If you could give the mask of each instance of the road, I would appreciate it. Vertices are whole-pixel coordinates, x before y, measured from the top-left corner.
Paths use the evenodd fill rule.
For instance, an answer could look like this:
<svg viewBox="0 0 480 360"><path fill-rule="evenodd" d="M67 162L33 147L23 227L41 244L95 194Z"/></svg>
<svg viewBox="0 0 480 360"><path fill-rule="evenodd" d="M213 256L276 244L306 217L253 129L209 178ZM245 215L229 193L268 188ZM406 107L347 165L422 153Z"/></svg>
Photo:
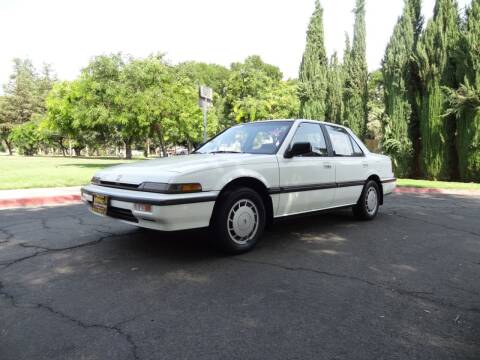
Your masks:
<svg viewBox="0 0 480 360"><path fill-rule="evenodd" d="M415 195L397 194L388 197L376 220L371 222L358 222L346 211L284 221L276 225L253 252L235 257L222 256L208 243L208 233L204 231L169 234L140 230L119 222L90 215L83 205L0 211L0 359L16 359L379 359L480 359L480 198L442 195Z"/></svg>

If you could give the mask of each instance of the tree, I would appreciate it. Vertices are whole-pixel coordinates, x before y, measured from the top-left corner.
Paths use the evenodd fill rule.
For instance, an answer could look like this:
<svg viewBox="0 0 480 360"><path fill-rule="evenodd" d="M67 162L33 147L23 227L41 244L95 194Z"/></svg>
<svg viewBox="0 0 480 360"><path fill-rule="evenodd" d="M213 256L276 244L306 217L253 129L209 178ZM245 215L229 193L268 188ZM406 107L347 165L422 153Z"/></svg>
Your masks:
<svg viewBox="0 0 480 360"><path fill-rule="evenodd" d="M405 0L403 12L395 25L392 36L387 46L382 63L382 68L384 88L384 95L386 117L382 125L384 134L383 149L392 157L396 174L403 177L411 175L414 150L413 145L418 139L412 135L417 132L412 131L417 121L416 115L418 111L415 99L416 86L414 82L416 78L415 68L412 63L415 49L417 43L422 22L421 9L421 0Z"/></svg>
<svg viewBox="0 0 480 360"><path fill-rule="evenodd" d="M315 0L315 9L311 17L307 32L306 45L300 68L298 90L300 102L300 116L304 118L323 120L325 117L326 108L327 78L328 62L324 42L323 9L320 4L319 0Z"/></svg>
<svg viewBox="0 0 480 360"><path fill-rule="evenodd" d="M10 141L20 150L20 153L29 156L33 156L37 152L40 145L41 140L38 129L38 123L32 120L16 126L17 127L13 128L9 136Z"/></svg>
<svg viewBox="0 0 480 360"><path fill-rule="evenodd" d="M264 119L283 119L295 117L298 113L300 104L297 96L297 85L295 81L291 80L287 82L280 82L271 88L255 97L249 96L243 98L235 101L234 106L234 112L237 119L248 119L252 121Z"/></svg>
<svg viewBox="0 0 480 360"><path fill-rule="evenodd" d="M325 117L327 121L333 122L338 124L342 123L343 105L343 98L344 70L338 59L336 51L330 59L327 77L327 90L325 104L326 108Z"/></svg>
<svg viewBox="0 0 480 360"><path fill-rule="evenodd" d="M125 145L125 155L128 160L132 157L132 146L135 141L144 138L149 126L145 116L138 116L138 112L131 106L138 100L134 95L138 90L137 78L131 74L135 67L135 63L125 72L126 65L133 60L120 54L106 56L99 56L93 59L90 63L82 72L79 82L79 91L78 112L79 120L90 129L112 135L114 139L117 135ZM147 78L146 80L152 81L156 80Z"/></svg>
<svg viewBox="0 0 480 360"><path fill-rule="evenodd" d="M9 140L9 135L12 129L12 124L8 122L7 123L7 118L5 115L6 98L4 97L0 97L0 141L3 141L9 153L9 156L13 154L12 150L12 145L10 139Z"/></svg>
<svg viewBox="0 0 480 360"><path fill-rule="evenodd" d="M278 67L263 62L259 56L251 56L246 59L244 63L232 63L230 75L225 90L225 112L228 116L229 122L221 125L231 125L235 123L252 121L257 119L274 118L285 115L294 116L298 110L296 95L291 93L292 87L296 87L293 82L286 84L282 80L282 74Z"/></svg>
<svg viewBox="0 0 480 360"><path fill-rule="evenodd" d="M364 137L366 127L368 112L368 70L366 60L366 37L365 14L365 0L356 0L356 6L354 10L355 15L355 19L353 41L351 50L346 52L346 60L345 64L346 76L343 101L344 103L344 110L343 123L351 128L359 137Z"/></svg>
<svg viewBox="0 0 480 360"><path fill-rule="evenodd" d="M55 80L53 73L50 66L44 65L41 75L38 75L32 63L29 59L20 59L16 58L14 61L14 69L9 81L4 87L5 96L2 98L0 106L0 139L4 141L8 149L10 154L12 154L12 146L9 135L16 126L31 121L35 115L40 115L44 113L45 109L45 98Z"/></svg>
<svg viewBox="0 0 480 360"><path fill-rule="evenodd" d="M35 70L31 61L27 59L23 60L16 58L14 61L14 70L9 81L4 87L4 91L5 95L2 102L0 110L0 133L11 155L12 153L10 138L10 134L13 128L17 125L30 121L33 114L39 111L39 104L36 95L36 79Z"/></svg>
<svg viewBox="0 0 480 360"><path fill-rule="evenodd" d="M420 87L420 115L419 124L422 148L420 154L420 158L423 175L429 178L446 180L457 177L456 171L458 161L455 149L455 119L453 115L442 116L447 113L446 96L441 87L457 88L455 50L458 45L459 35L459 18L456 0L437 0L435 5L433 18L429 21L425 30L417 44L415 57L419 71Z"/></svg>
<svg viewBox="0 0 480 360"><path fill-rule="evenodd" d="M213 102L212 107L208 110L207 132L215 131L220 126L225 127L229 124L228 117L229 115L226 111L226 90L229 77L231 73L229 69L220 65L189 61L179 64L175 67L181 77L187 76L196 87L203 85L213 88ZM221 126L224 121L225 126Z"/></svg>
<svg viewBox="0 0 480 360"><path fill-rule="evenodd" d="M460 179L466 181L480 181L480 0L472 0L471 6L466 10L466 21L464 30L460 38L456 59L458 67L457 73L458 79L461 84L458 89L452 89L445 87L444 89L448 97L449 105L447 116L453 115L456 119L457 130L456 143L456 148L458 152L459 168Z"/></svg>
<svg viewBox="0 0 480 360"><path fill-rule="evenodd" d="M90 130L86 126L82 126L81 121L77 120L78 103L79 99L78 92L78 81L69 82L65 81L55 84L46 99L46 116L40 127L48 134L52 142L56 143L65 157L68 140L70 146L74 149L76 156L80 156L81 150L85 148L88 142L86 139Z"/></svg>

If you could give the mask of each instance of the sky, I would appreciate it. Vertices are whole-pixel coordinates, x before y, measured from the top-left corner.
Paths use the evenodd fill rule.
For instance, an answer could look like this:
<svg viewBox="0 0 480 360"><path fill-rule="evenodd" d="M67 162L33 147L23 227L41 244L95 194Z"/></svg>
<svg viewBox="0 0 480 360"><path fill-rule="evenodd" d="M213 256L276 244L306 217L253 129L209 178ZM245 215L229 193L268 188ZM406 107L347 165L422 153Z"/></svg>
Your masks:
<svg viewBox="0 0 480 360"><path fill-rule="evenodd" d="M144 57L152 53L166 53L167 59L173 63L190 60L221 64L227 66L236 61L241 61L251 54L259 54L266 62L279 66L286 78L296 78L305 44L306 31L310 17L314 9L314 0L129 0L0 0L0 84L5 84L12 70L12 58L31 58L37 67L47 62L52 65L59 79L73 80L93 56L118 52ZM367 0L367 59L370 71L378 68L395 23L402 10L404 0ZM354 17L352 11L356 0L321 0L324 12L325 39L328 55L336 51L341 55L345 41L345 32L352 33ZM428 19L432 13L435 0L423 0L423 15ZM471 0L458 0L460 7L464 7Z"/></svg>

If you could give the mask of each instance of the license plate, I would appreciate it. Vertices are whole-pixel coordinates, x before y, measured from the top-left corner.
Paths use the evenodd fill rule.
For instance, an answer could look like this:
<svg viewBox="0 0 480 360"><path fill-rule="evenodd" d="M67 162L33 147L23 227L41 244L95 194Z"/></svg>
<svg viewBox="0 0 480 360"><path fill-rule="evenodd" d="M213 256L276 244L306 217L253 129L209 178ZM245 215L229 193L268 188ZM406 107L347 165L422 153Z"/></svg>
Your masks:
<svg viewBox="0 0 480 360"><path fill-rule="evenodd" d="M100 215L105 216L106 216L107 212L108 204L108 197L103 195L94 195L93 199L92 210L94 212Z"/></svg>

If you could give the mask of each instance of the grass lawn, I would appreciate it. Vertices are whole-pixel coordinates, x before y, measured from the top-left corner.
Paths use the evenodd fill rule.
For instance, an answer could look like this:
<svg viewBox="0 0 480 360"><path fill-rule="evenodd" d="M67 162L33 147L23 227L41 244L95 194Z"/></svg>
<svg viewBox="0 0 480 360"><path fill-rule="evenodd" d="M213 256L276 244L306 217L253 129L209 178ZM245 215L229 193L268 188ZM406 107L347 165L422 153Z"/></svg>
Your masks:
<svg viewBox="0 0 480 360"><path fill-rule="evenodd" d="M480 190L480 183L469 183L455 182L435 181L425 180L403 179L397 179L397 186L411 187L426 188L449 189L475 190Z"/></svg>
<svg viewBox="0 0 480 360"><path fill-rule="evenodd" d="M139 160L132 160L128 161L114 158L84 158L44 157L0 156L0 190L11 189L29 188L52 187L74 186L87 184L96 171L105 167ZM448 182L423 180L403 179L397 179L397 186L432 188L457 189L480 189L480 183L470 183Z"/></svg>
<svg viewBox="0 0 480 360"><path fill-rule="evenodd" d="M122 160L114 158L110 159L102 158L86 158L42 157L0 156L0 190L26 188L57 187L83 185L88 183L93 175L96 171L105 167L133 161Z"/></svg>

